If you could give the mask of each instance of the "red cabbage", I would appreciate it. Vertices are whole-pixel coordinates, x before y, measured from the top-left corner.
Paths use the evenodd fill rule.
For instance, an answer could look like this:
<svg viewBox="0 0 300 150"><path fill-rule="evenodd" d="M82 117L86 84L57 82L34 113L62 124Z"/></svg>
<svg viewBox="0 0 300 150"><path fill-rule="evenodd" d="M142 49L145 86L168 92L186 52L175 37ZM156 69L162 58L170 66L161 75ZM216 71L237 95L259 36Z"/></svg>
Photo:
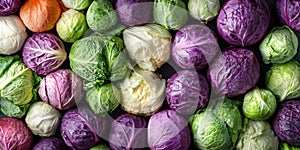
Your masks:
<svg viewBox="0 0 300 150"><path fill-rule="evenodd" d="M281 22L288 25L291 28L297 31L300 31L300 1L298 0L276 0L276 10L278 15Z"/></svg>
<svg viewBox="0 0 300 150"><path fill-rule="evenodd" d="M54 137L50 137L48 138L44 138L39 141L33 148L32 150L65 150L66 148L64 144L60 139Z"/></svg>
<svg viewBox="0 0 300 150"><path fill-rule="evenodd" d="M1 0L0 3L0 16L4 16L9 15L16 13L19 9L22 3L22 0Z"/></svg>

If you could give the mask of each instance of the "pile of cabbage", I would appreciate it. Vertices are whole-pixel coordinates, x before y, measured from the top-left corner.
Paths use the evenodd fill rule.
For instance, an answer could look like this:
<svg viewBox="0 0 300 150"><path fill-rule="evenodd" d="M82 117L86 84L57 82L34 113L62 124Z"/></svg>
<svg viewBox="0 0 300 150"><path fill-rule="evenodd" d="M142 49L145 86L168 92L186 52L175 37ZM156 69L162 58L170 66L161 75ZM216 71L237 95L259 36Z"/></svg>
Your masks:
<svg viewBox="0 0 300 150"><path fill-rule="evenodd" d="M0 0L0 150L44 150L137 150L141 149L162 150L186 150L190 149L211 150L250 150L254 149L269 150L300 150L300 142L300 0L295 0L120 0Z"/></svg>

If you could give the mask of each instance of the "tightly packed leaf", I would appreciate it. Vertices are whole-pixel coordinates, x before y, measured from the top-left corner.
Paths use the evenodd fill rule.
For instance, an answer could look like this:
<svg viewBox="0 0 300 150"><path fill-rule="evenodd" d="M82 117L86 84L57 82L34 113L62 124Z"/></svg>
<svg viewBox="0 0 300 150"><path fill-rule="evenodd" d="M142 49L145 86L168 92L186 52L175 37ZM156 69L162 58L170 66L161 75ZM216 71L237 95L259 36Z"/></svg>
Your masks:
<svg viewBox="0 0 300 150"><path fill-rule="evenodd" d="M31 105L26 115L25 121L27 125L30 129L33 134L38 135L42 137L48 137L54 135L58 127L61 120L61 116L60 112L50 105L40 101L38 102L36 102Z"/></svg>
<svg viewBox="0 0 300 150"><path fill-rule="evenodd" d="M22 0L3 0L1 1L0 2L0 16L6 16L11 15L17 12L19 9L22 3Z"/></svg>
<svg viewBox="0 0 300 150"><path fill-rule="evenodd" d="M119 116L112 122L111 129L109 137L109 144L111 149L114 150L127 149L134 150L138 150L143 148L147 146L147 129L146 131L147 124L145 118L142 117L129 114L124 114Z"/></svg>
<svg viewBox="0 0 300 150"><path fill-rule="evenodd" d="M299 44L298 39L294 32L287 26L283 26L281 27L277 27L273 28L271 32L267 35L259 46L259 48L265 64L274 63L284 63L289 61L297 54L298 46Z"/></svg>
<svg viewBox="0 0 300 150"><path fill-rule="evenodd" d="M30 150L34 139L33 138L32 134L24 122L18 119L12 118L7 117L9 118L1 118L0 121L0 149L3 150Z"/></svg>
<svg viewBox="0 0 300 150"><path fill-rule="evenodd" d="M120 86L121 88L122 99L121 100L121 105L124 110L130 113L137 115L141 115L150 116L152 115L160 109L164 101L165 95L166 84L164 79L160 79L160 77L156 74L147 70L144 70L138 67L135 67L134 70L129 73L121 84Z"/></svg>
<svg viewBox="0 0 300 150"><path fill-rule="evenodd" d="M26 0L22 5L20 11L20 17L25 25L28 29L34 32L44 32L53 29L61 14L61 8L59 3L58 0L50 0L52 1L46 0Z"/></svg>
<svg viewBox="0 0 300 150"><path fill-rule="evenodd" d="M252 150L254 149L259 150L257 149L266 150L278 150L279 145L279 141L277 136L274 133L269 123L265 121L253 121L248 119L244 119L243 125L243 129L239 136L239 139L236 148L236 150Z"/></svg>
<svg viewBox="0 0 300 150"><path fill-rule="evenodd" d="M33 72L28 68L25 65L18 56L0 56L0 103L1 111L7 116L13 117L20 118L25 115L31 103L32 102L37 100L37 92L39 85L40 78Z"/></svg>
<svg viewBox="0 0 300 150"><path fill-rule="evenodd" d="M282 23L286 24L291 28L297 31L300 31L300 10L299 12L300 6L300 1L298 0L276 0L276 5L275 3L276 9L276 11L279 18Z"/></svg>
<svg viewBox="0 0 300 150"><path fill-rule="evenodd" d="M157 113L151 116L149 121L148 128L148 144L151 150L188 150L190 143L191 139L190 138L190 130L188 124L188 122L182 117L172 110L164 110L162 111Z"/></svg>
<svg viewBox="0 0 300 150"><path fill-rule="evenodd" d="M39 143L35 144L32 150L41 150L45 149L54 150L65 150L66 148L66 147L63 142L59 139L54 137L50 137L48 138L44 138L37 142Z"/></svg>
<svg viewBox="0 0 300 150"><path fill-rule="evenodd" d="M51 33L36 33L27 39L25 43L23 48L22 55L23 60L27 67L39 74L46 75L53 71L57 70L63 63L66 59L67 58L67 54L65 50L64 43L55 35Z"/></svg>
<svg viewBox="0 0 300 150"><path fill-rule="evenodd" d="M27 36L26 28L18 16L12 15L8 16L0 16L0 37L1 35L0 43L1 47L0 48L0 54L6 55L10 55L19 51L22 47L28 35Z"/></svg>
<svg viewBox="0 0 300 150"><path fill-rule="evenodd" d="M215 18L216 18L219 13L220 7L220 1L218 0L189 0L188 3L188 9L191 16L196 19L201 21L206 22L210 21Z"/></svg>
<svg viewBox="0 0 300 150"><path fill-rule="evenodd" d="M266 75L265 84L266 82L266 87L276 95L278 96L280 101L285 101L283 100L290 99L300 97L300 65L297 61L293 60L283 64L275 64L267 71Z"/></svg>
<svg viewBox="0 0 300 150"><path fill-rule="evenodd" d="M167 62L170 56L171 46L172 35L163 27L155 24L145 24L147 25L140 26L130 27L124 30L123 33L123 37L125 46L127 51L130 58L134 60L141 68L151 70L149 71L154 71L158 68L159 68L166 62Z"/></svg>
<svg viewBox="0 0 300 150"><path fill-rule="evenodd" d="M80 11L85 9L89 7L93 0L62 0L62 4L63 3L65 7L72 9L74 9Z"/></svg>

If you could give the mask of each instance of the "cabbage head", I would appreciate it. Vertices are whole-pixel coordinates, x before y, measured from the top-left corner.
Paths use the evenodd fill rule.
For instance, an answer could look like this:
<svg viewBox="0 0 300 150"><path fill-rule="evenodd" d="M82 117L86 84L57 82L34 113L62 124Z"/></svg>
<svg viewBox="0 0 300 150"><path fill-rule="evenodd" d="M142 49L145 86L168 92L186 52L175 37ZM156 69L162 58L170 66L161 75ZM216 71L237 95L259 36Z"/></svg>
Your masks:
<svg viewBox="0 0 300 150"><path fill-rule="evenodd" d="M1 111L6 115L12 117L20 118L24 116L30 105L30 103L37 100L37 92L41 78L39 77L33 72L28 68L25 65L18 56L0 56L0 103Z"/></svg>
<svg viewBox="0 0 300 150"><path fill-rule="evenodd" d="M194 141L195 146L200 149L215 150L234 149L236 142L238 138L238 135L242 128L242 119L241 114L238 108L238 102L225 98L219 99L214 99L210 101L216 102L210 106L203 112L196 113L190 120L191 129Z"/></svg>
<svg viewBox="0 0 300 150"><path fill-rule="evenodd" d="M119 80L125 77L127 68L127 61L124 53L123 52L124 47L123 42L120 38L112 36L91 35L91 36L86 37L74 42L71 48L69 56L70 64L71 69L78 75L84 79L91 83L97 83L102 84L106 81L114 81Z"/></svg>
<svg viewBox="0 0 300 150"><path fill-rule="evenodd" d="M277 150L279 145L279 141L277 136L274 133L269 123L265 121L255 121L248 119L244 119L244 126L242 131L240 134L236 149L237 150Z"/></svg>
<svg viewBox="0 0 300 150"><path fill-rule="evenodd" d="M286 143L282 142L280 144L280 150L300 150L300 147L292 146Z"/></svg>

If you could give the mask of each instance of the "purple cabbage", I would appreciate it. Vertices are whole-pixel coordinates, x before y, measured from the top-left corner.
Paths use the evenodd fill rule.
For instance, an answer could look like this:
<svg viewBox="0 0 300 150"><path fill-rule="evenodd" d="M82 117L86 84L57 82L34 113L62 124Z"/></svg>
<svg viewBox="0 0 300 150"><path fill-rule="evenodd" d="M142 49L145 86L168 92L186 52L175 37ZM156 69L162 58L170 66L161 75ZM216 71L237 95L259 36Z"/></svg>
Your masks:
<svg viewBox="0 0 300 150"><path fill-rule="evenodd" d="M65 150L66 148L65 144L59 139L54 137L50 137L48 138L44 138L39 141L33 148L32 150Z"/></svg>
<svg viewBox="0 0 300 150"><path fill-rule="evenodd" d="M291 28L297 31L300 31L300 1L298 0L276 0L276 11L278 15L281 22L288 25Z"/></svg>
<svg viewBox="0 0 300 150"><path fill-rule="evenodd" d="M182 117L178 115L175 111L171 110L164 110L162 111L157 113L152 116L151 117L149 121L148 128L148 144L151 150L188 150L190 143L190 130L188 124L188 122Z"/></svg>
<svg viewBox="0 0 300 150"><path fill-rule="evenodd" d="M281 103L278 109L278 111L275 117L273 124L274 131L281 141L285 142L293 146L300 146L300 99L295 99L293 100L288 100Z"/></svg>
<svg viewBox="0 0 300 150"><path fill-rule="evenodd" d="M194 71L185 70L176 73L169 79L166 90L166 94L167 102L172 110L182 114L193 114L198 108L202 109L206 107L209 99L209 86L204 76Z"/></svg>
<svg viewBox="0 0 300 150"><path fill-rule="evenodd" d="M131 26L139 25L143 24L148 23L149 20L152 14L151 12L153 7L152 4L151 0L117 0L116 2L116 6L117 12L119 16L121 21L126 25Z"/></svg>
<svg viewBox="0 0 300 150"><path fill-rule="evenodd" d="M83 87L83 83L82 79L69 69L61 69L47 75L41 82L40 87L38 92L40 97L44 102L49 104L58 109L63 110L69 109L76 105L76 103L81 101L84 95Z"/></svg>
<svg viewBox="0 0 300 150"><path fill-rule="evenodd" d="M62 65L65 60L67 56L63 42L55 35L51 33L36 33L27 39L24 45L22 54L25 65L32 70L39 74L46 75L55 70Z"/></svg>
<svg viewBox="0 0 300 150"><path fill-rule="evenodd" d="M1 0L0 3L0 16L4 16L11 15L17 12L19 9L22 3L22 0Z"/></svg>
<svg viewBox="0 0 300 150"><path fill-rule="evenodd" d="M260 66L258 61L255 55L252 51L246 49L240 48L230 48L222 52L222 53L214 62L210 67L208 71L208 79L212 87L215 91L215 93L224 95L228 97L232 97L240 95L245 93L256 85L260 77Z"/></svg>
<svg viewBox="0 0 300 150"><path fill-rule="evenodd" d="M264 36L267 30L270 20L270 14L268 6L265 0L228 0L223 6L221 10L217 19L217 28L220 35L225 40L229 43L233 45L242 46L249 46L254 44L260 41Z"/></svg>
<svg viewBox="0 0 300 150"><path fill-rule="evenodd" d="M217 38L212 30L206 26L201 24L197 25L189 25L185 26L176 33L173 44L172 52L173 58L176 64L182 68L185 69L201 69L206 66L209 62L211 62L214 57L220 50L217 40Z"/></svg>
<svg viewBox="0 0 300 150"><path fill-rule="evenodd" d="M133 150L142 149L146 147L147 147L147 133L146 126L147 128L146 120L142 117L129 114L124 114L118 117L113 121L109 139L110 148L113 150Z"/></svg>
<svg viewBox="0 0 300 150"><path fill-rule="evenodd" d="M72 149L87 149L97 144L102 136L103 136L106 129L107 124L107 120L97 115L93 114L93 112L86 107L82 107L77 109L72 109L65 113L62 119L60 132L63 139L67 146Z"/></svg>

